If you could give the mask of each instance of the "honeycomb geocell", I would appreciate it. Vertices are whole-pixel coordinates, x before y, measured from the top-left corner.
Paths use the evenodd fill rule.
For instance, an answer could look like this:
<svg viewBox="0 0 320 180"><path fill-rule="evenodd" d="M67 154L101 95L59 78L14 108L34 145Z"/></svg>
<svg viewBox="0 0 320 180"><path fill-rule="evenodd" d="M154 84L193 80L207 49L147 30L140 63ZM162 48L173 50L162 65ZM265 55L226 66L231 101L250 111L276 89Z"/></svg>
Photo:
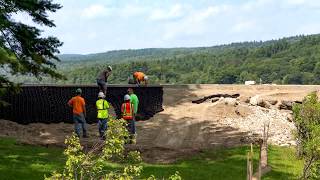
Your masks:
<svg viewBox="0 0 320 180"><path fill-rule="evenodd" d="M94 85L90 86L78 85L80 86L72 85L63 86L57 85L25 85L21 87L22 91L18 94L7 93L2 99L9 103L11 105L0 109L0 119L7 119L21 124L38 123L38 122L45 123L56 123L63 122L72 123L72 110L67 104L68 100L74 96L76 88L81 88L83 92L82 95L85 98L87 111L87 117L86 119L88 123L96 123L96 112L95 103L97 99L98 91L98 87ZM129 85L109 85L106 99L109 101L114 108L117 116L120 117L120 107L123 102L123 98L129 87L133 88L139 99L139 106L137 119L146 120L153 116L154 114L163 110L162 104L163 100L163 88L159 86L137 87Z"/></svg>

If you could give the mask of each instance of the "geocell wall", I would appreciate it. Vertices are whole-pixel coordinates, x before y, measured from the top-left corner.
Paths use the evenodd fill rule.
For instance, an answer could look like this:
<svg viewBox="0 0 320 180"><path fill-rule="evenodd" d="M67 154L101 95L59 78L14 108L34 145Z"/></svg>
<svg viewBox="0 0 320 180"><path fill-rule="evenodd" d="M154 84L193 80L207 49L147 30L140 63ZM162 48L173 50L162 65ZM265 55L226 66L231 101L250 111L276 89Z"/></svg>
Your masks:
<svg viewBox="0 0 320 180"><path fill-rule="evenodd" d="M68 100L74 96L76 88L81 88L83 92L83 97L85 98L87 111L87 117L86 119L88 123L96 123L96 110L95 103L97 99L98 87L93 85L91 86L78 86L38 85L21 86L22 91L16 95L9 93L2 98L11 105L0 109L0 119L4 119L14 121L21 124L35 123L39 122L44 123L56 123L63 122L72 123L72 109L67 104ZM153 116L154 114L163 110L162 106L163 98L163 88L159 86L137 87L128 85L124 86L120 85L108 85L107 100L113 107L119 119L121 114L120 109L125 94L126 94L129 87L133 88L139 99L138 119L146 120Z"/></svg>

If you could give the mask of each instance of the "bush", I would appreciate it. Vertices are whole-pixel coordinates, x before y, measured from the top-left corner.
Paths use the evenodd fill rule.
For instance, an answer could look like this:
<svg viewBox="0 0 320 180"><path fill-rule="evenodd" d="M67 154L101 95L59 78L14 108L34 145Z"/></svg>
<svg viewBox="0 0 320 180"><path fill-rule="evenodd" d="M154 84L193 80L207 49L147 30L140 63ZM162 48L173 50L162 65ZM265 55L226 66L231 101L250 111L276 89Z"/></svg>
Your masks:
<svg viewBox="0 0 320 180"><path fill-rule="evenodd" d="M305 179L320 179L320 103L317 96L315 92L309 95L304 99L302 104L293 105L294 119L297 130L296 135L298 139L298 155L304 159L304 166L302 178Z"/></svg>

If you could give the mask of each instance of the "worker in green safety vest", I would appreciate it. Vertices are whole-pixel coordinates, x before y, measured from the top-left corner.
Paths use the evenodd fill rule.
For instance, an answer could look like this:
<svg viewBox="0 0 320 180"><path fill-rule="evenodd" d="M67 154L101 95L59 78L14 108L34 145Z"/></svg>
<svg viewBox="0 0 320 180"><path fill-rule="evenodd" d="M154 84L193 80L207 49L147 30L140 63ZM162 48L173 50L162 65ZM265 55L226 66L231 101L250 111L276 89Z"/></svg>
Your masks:
<svg viewBox="0 0 320 180"><path fill-rule="evenodd" d="M109 116L108 111L109 107L109 103L105 99L104 100L105 96L103 92L99 92L98 96L98 100L96 102L97 113L98 125L99 132L101 139L105 140L105 132L107 129L107 124Z"/></svg>

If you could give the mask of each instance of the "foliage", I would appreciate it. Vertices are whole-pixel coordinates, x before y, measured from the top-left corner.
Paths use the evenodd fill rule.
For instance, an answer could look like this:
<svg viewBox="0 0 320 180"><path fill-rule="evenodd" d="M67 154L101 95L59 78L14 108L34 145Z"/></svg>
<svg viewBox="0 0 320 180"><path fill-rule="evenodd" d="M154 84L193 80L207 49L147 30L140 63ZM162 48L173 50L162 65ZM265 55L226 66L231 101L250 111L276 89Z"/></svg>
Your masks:
<svg viewBox="0 0 320 180"><path fill-rule="evenodd" d="M84 152L79 139L75 134L65 140L67 147L64 152L67 158L63 173L53 172L52 177L46 178L47 180L54 179L103 179L126 180L135 179L141 176L143 168L140 164L142 160L138 151L131 151L127 153L125 151L125 145L129 139L129 133L125 127L126 121L122 119L118 120L110 120L108 123L108 129L106 133L107 140L101 144L97 144L93 149L86 153ZM112 162L125 163L122 171L108 169L108 162ZM172 180L180 180L181 178L178 173L176 173L168 178ZM155 179L154 177L150 177L147 179Z"/></svg>
<svg viewBox="0 0 320 180"><path fill-rule="evenodd" d="M59 60L55 54L59 52L57 48L63 44L55 37L43 37L41 34L41 30L34 26L17 21L12 15L17 14L32 17L33 23L41 26L54 27L55 25L52 20L48 20L48 12L55 12L62 7L58 4L52 3L51 0L0 0L0 90L4 87L9 87L14 89L14 84L7 77L11 75L33 75L40 78L45 75L60 79L64 77L56 71L55 72L56 65L52 60Z"/></svg>
<svg viewBox="0 0 320 180"><path fill-rule="evenodd" d="M264 83L291 84L320 84L320 35L311 35L307 36L300 36L265 42L249 42L202 48L183 48L161 49L151 49L131 50L113 51L105 53L86 55L82 55L80 60L75 61L71 61L72 56L65 59L61 55L62 61L58 66L59 71L67 77L68 81L55 81L47 78L44 83L79 84L96 84L95 80L98 74L109 65L113 65L113 73L109 78L109 83L115 83L126 84L129 76L135 71L142 71L149 75L151 83L174 84L201 83L219 83L226 84L243 83L247 80L253 80ZM15 81L24 83L39 82L28 78L19 78Z"/></svg>
<svg viewBox="0 0 320 180"><path fill-rule="evenodd" d="M296 134L299 142L298 147L299 155L304 158L304 162L303 179L320 179L320 102L318 99L316 92L314 92L306 97L301 105L298 104L294 106L293 110L294 114L294 118L295 124L297 128L297 132Z"/></svg>

